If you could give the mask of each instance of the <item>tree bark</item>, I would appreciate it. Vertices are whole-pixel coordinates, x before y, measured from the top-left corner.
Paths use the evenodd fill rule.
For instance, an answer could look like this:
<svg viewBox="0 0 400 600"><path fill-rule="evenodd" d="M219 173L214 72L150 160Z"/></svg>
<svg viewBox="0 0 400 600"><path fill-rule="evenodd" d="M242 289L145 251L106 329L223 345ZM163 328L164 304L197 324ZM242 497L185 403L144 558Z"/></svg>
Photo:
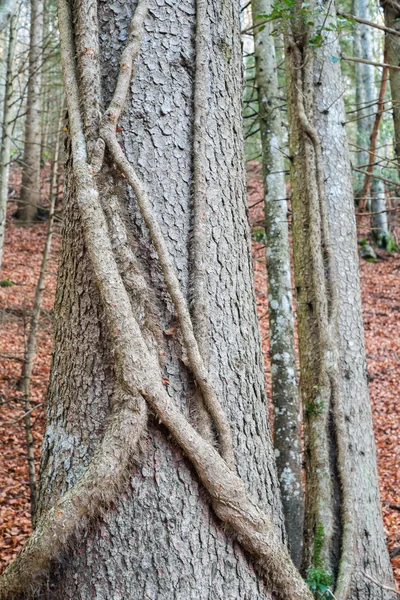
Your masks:
<svg viewBox="0 0 400 600"><path fill-rule="evenodd" d="M17 3L16 0L1 0L0 5L0 33L4 30L8 24L11 17L15 9Z"/></svg>
<svg viewBox="0 0 400 600"><path fill-rule="evenodd" d="M374 179L371 186L372 202L371 210L372 214L372 231L373 237L376 241L378 246L385 248L388 234L389 233L388 220L388 215L386 207L385 184L380 180Z"/></svg>
<svg viewBox="0 0 400 600"><path fill-rule="evenodd" d="M382 583L392 585L393 577L385 543L379 499L375 449L368 389L360 294L357 251L350 164L344 127L344 108L340 93L342 87L340 67L331 61L331 56L339 56L336 36L323 31L323 42L320 48L312 49L301 25L288 45L288 98L292 167L295 279L298 305L299 339L301 370L301 391L305 410L306 462L306 566L329 571L336 582L335 596L339 599L394 599L396 595L373 584L363 575L364 571ZM329 335L331 355L321 340L318 291L315 284L315 235L314 224L317 217L317 232L321 233L324 243L317 248L320 270L317 274L318 284L326 291L322 312L332 316L335 302L337 317L322 334ZM321 24L324 12L336 13L329 3L317 3L310 8L322 8ZM329 378L329 385L320 376L322 363ZM316 197L317 204L310 205L310 198ZM303 71L312 65L312 73ZM327 218L327 232L324 223L324 213Z"/></svg>
<svg viewBox="0 0 400 600"><path fill-rule="evenodd" d="M13 97L14 65L14 60L16 44L18 16L13 15L10 20L8 51L7 59L6 82L4 101L3 118L2 139L0 155L0 270L2 264L4 240L5 235L6 217L8 194L9 171L11 152L11 141L13 113L12 107Z"/></svg>
<svg viewBox="0 0 400 600"><path fill-rule="evenodd" d="M399 172L400 174L400 72L389 68L391 95L393 106L394 140L395 144L395 153L397 160ZM389 33L385 33L385 48L387 55L388 64L396 66L400 66L400 54L398 37ZM389 2L381 2L384 9L384 17L386 26L399 31L399 26L398 18L400 14L396 4L392 4Z"/></svg>
<svg viewBox="0 0 400 600"><path fill-rule="evenodd" d="M220 527L204 496L196 474L165 428L152 417L139 459L132 465L127 488L116 500L114 506L95 522L53 575L47 597L82 598L98 597L179 599L202 598L265 598L268 594L245 554ZM268 428L262 365L253 296L240 120L241 64L238 9L233 3L209 2L206 15L210 21L207 137L207 209L205 214L207 254L207 302L210 327L210 373L231 423L239 473L279 527L283 526ZM125 112L119 123L121 145L151 190L158 219L185 294L189 291L192 184L192 112L195 3L172 5L160 2L152 4L146 21L141 58ZM73 181L68 181L62 257L56 307L57 323L49 398L48 423L44 439L38 511L42 513L77 480L100 442L116 382L114 359L109 343L103 312L82 235L82 225L76 209ZM173 401L189 416L188 398L194 398L195 388L182 347L175 312L167 292L157 258L133 196L110 163L104 169L103 206L108 218L114 252L120 257L132 251L142 265L144 294L147 288L151 298L131 297L132 303L163 348L164 382ZM122 0L111 5L99 3L102 106L107 106L115 86L119 55L125 44L132 6ZM106 193L111 177L117 182L117 193ZM86 115L87 132L92 128L90 115ZM91 17L96 18L94 2Z"/></svg>
<svg viewBox="0 0 400 600"><path fill-rule="evenodd" d="M283 135L281 122L277 70L274 39L271 35L272 28L269 23L260 28L254 27L254 38L259 109L259 122L261 137L264 190L265 226L268 285L268 307L270 331L270 350L272 389L272 400L274 408L274 446L286 528L292 559L299 568L301 563L303 535L303 511L302 460L300 430L301 421L298 389L297 385L294 337L294 324L287 207L283 154L281 148ZM257 25L257 16L271 13L272 8L270 0L253 0L252 5L253 23Z"/></svg>
<svg viewBox="0 0 400 600"><path fill-rule="evenodd" d="M374 68L373 66L355 62L356 88L357 117L363 117L357 121L357 145L361 147L366 148L368 144L369 136L368 134L372 126L373 115L369 118L365 116L374 112L374 107L370 104L376 100L375 95ZM357 23L354 28L354 39L353 46L354 56L361 59L372 60L371 30L369 26L363 24ZM370 12L367 0L353 0L352 5L352 14L365 20L370 20ZM358 152L358 165L363 165L367 163L368 155L366 152Z"/></svg>
<svg viewBox="0 0 400 600"><path fill-rule="evenodd" d="M40 201L40 173L41 139L40 104L41 78L41 66L43 59L42 53L43 27L43 0L31 0L31 19L29 61L29 76L27 98L22 176L21 190L17 217L24 222L32 222L35 218Z"/></svg>

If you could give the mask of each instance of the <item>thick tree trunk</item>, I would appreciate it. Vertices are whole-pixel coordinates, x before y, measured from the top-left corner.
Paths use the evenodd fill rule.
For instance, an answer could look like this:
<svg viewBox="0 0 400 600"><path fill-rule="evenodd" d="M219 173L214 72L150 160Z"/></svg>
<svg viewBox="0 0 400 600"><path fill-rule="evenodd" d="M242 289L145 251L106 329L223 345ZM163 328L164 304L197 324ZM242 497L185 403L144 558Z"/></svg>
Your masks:
<svg viewBox="0 0 400 600"><path fill-rule="evenodd" d="M41 145L40 101L41 79L41 66L43 59L42 41L43 37L43 0L31 0L31 19L29 61L29 75L26 114L23 163L21 190L18 212L18 218L25 222L31 222L35 218L40 201L40 167Z"/></svg>
<svg viewBox="0 0 400 600"><path fill-rule="evenodd" d="M66 555L44 598L156 598L162 600L206 598L264 598L269 596L246 555L220 526L207 503L194 470L164 428L152 417L136 465L132 464L128 488ZM253 294L241 135L241 62L238 5L216 0L206 5L211 33L208 43L208 62L206 144L207 200L205 218L207 263L206 280L210 347L209 360L212 379L232 425L239 473L281 529L283 525L267 417L262 363ZM122 129L121 144L151 190L155 211L186 296L189 288L192 187L192 122L195 4L153 2L149 9L137 72L125 113L118 126ZM63 248L56 307L57 321L49 400L48 422L44 438L38 510L39 515L78 479L101 439L115 386L114 360L90 264L75 203L73 181L68 180ZM103 199L116 255L134 252L144 272L144 286L151 294L142 316L164 349L164 382L173 401L189 416L188 399L194 398L195 388L182 347L175 312L168 295L158 261L133 196L122 181L116 191ZM109 4L99 3L100 53L104 107L114 91L120 53L127 37L132 4L122 0ZM104 188L118 175L109 167L105 169ZM88 132L94 128L87 113L85 121ZM140 308L143 298L133 297L133 305ZM118 217L118 202L122 201L122 217ZM126 223L127 238L120 223Z"/></svg>
<svg viewBox="0 0 400 600"><path fill-rule="evenodd" d="M296 372L293 307L286 192L283 155L281 149L283 135L280 114L280 104L274 39L271 35L272 27L268 24L260 29L255 27L254 37L259 108L264 187L265 225L268 284L268 298L272 387L272 399L274 407L274 446L286 528L292 559L299 568L301 563L303 535L303 513L302 460L300 430L300 411ZM270 13L272 9L270 0L253 0L252 5L253 23L257 24L257 16Z"/></svg>
<svg viewBox="0 0 400 600"><path fill-rule="evenodd" d="M14 59L16 44L18 17L15 15L10 18L10 30L8 48L6 78L6 83L4 100L2 138L0 157L0 269L2 264L3 251L5 232L8 193L9 170L11 151L11 141L13 113L12 107L13 97L14 65Z"/></svg>
<svg viewBox="0 0 400 600"><path fill-rule="evenodd" d="M383 589L366 578L367 573L383 584L393 585L393 577L386 548L380 508L374 440L368 391L358 269L358 262L350 165L345 132L342 123L345 119L343 103L338 91L342 87L340 67L331 61L331 57L340 55L335 36L324 32L324 41L321 48L313 50L302 36L295 37L288 47L288 98L292 165L295 275L298 306L299 338L301 367L301 389L306 415L305 423L307 480L306 503L306 565L328 571L336 579L342 572L335 594L338 599L346 597L346 572L351 575L349 599L395 599L395 594ZM324 238L324 213L326 209L328 222L328 237L317 250L324 278L318 282L326 292L324 312L337 315L337 323L330 322L330 330L321 333L331 337L331 351L321 342L319 296L315 283L315 218ZM330 379L327 393L323 389L324 378L318 377L324 362ZM317 4L326 11L335 12L329 3ZM310 206L310 199L315 195L318 203ZM314 64L311 73L303 71L308 67ZM317 171L321 165L323 170L320 178ZM306 112L305 119L299 115Z"/></svg>

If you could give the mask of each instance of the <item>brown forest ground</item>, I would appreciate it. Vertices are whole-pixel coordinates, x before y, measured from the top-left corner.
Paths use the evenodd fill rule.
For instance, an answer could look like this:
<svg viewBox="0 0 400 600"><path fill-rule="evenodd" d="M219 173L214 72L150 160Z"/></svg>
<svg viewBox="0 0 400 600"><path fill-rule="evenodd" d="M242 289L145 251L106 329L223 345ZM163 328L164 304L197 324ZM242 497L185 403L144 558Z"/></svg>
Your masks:
<svg viewBox="0 0 400 600"><path fill-rule="evenodd" d="M21 548L30 532L28 476L25 448L22 393L17 389L22 363L15 359L22 358L24 350L25 329L32 306L46 232L46 223L40 223L25 229L13 222L10 215L15 208L10 205L3 265L0 280L9 279L14 285L10 287L0 287L0 454L2 458L0 465L0 571L6 566ZM386 256L376 264L361 262L363 305L369 371L371 380L370 387L377 447L382 505L389 550L391 551L400 546L400 512L390 509L389 504L400 505L400 410L397 398L398 381L400 376L400 254ZM32 376L32 405L36 407L32 414L37 458L39 454L45 414L44 403L49 372L53 323L53 307L56 283L57 260L59 249L59 239L56 235L46 280L46 289L38 345L38 352ZM258 312L263 343L267 384L270 388L266 275L265 270L265 252L262 243L253 243L253 253ZM249 206L262 199L258 176L249 177ZM251 223L259 222L263 216L262 202L250 210ZM400 556L392 560L396 577L400 584Z"/></svg>

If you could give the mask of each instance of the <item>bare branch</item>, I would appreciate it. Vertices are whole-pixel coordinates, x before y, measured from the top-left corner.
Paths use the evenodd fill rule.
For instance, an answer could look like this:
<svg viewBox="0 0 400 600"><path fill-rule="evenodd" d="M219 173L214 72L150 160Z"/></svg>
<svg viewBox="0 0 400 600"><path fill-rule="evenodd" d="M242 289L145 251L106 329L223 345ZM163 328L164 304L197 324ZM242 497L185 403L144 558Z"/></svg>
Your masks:
<svg viewBox="0 0 400 600"><path fill-rule="evenodd" d="M399 591L396 589L386 585L380 582L375 579L370 575L364 571L363 572L364 576L371 581L381 588L388 591L393 592L400 596L400 591Z"/></svg>
<svg viewBox="0 0 400 600"><path fill-rule="evenodd" d="M340 59L347 61L360 63L374 66L384 68L388 68L395 71L400 71L400 66L395 66L395 65L377 62L371 61L364 59L342 55Z"/></svg>
<svg viewBox="0 0 400 600"><path fill-rule="evenodd" d="M400 32L394 29L366 20L350 14L337 11L337 15L346 19L349 19L357 22L377 29L391 34L393 35L400 36Z"/></svg>

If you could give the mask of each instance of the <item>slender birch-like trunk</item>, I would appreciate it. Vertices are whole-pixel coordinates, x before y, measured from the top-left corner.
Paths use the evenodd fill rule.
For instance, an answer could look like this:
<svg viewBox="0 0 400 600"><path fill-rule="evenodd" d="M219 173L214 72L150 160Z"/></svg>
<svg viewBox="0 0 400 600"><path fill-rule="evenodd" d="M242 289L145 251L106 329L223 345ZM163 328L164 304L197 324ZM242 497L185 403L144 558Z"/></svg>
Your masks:
<svg viewBox="0 0 400 600"><path fill-rule="evenodd" d="M379 247L385 247L388 233L389 233L387 208L386 207L386 199L384 183L380 180L374 179L371 185L372 204L371 206L372 218L371 220L373 236Z"/></svg>
<svg viewBox="0 0 400 600"><path fill-rule="evenodd" d="M16 44L18 17L14 15L10 18L8 51L7 58L6 83L4 101L3 116L2 139L0 154L0 270L2 264L3 250L5 233L8 192L9 172L11 153L11 144L13 113L12 105L13 101L13 86L15 74L14 69L14 60Z"/></svg>
<svg viewBox="0 0 400 600"><path fill-rule="evenodd" d="M29 63L29 75L25 124L24 152L23 156L21 192L17 216L21 221L29 223L35 219L40 201L40 173L41 137L40 99L43 52L43 0L31 0L31 17Z"/></svg>
<svg viewBox="0 0 400 600"><path fill-rule="evenodd" d="M283 133L281 122L276 58L274 39L271 35L272 26L268 24L260 29L255 27L254 38L259 109L259 118L262 148L267 269L268 281L268 303L270 334L270 352L272 384L272 398L274 409L274 446L286 528L292 558L295 564L300 568L303 542L303 515L302 460L300 429L300 410L296 371L294 336L294 324L288 222L288 211L284 173L285 166L281 150ZM272 9L270 0L252 0L253 23L257 24L257 16L269 14Z"/></svg>

